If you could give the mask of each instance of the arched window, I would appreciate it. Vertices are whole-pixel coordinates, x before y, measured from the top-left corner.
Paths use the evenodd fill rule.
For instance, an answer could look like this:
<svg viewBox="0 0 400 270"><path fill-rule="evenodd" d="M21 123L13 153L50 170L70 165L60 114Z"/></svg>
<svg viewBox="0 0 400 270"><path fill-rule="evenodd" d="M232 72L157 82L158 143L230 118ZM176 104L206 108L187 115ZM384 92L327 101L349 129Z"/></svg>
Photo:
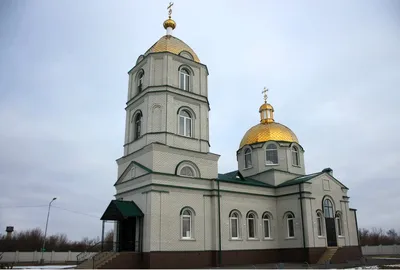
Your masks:
<svg viewBox="0 0 400 270"><path fill-rule="evenodd" d="M274 144L268 144L266 148L266 163L267 165L271 165L278 164L278 153L277 146Z"/></svg>
<svg viewBox="0 0 400 270"><path fill-rule="evenodd" d="M322 213L318 211L317 214L317 230L318 236L323 236L323 217Z"/></svg>
<svg viewBox="0 0 400 270"><path fill-rule="evenodd" d="M248 234L248 238L251 239L255 239L256 237L257 232L256 225L257 223L256 216L253 212L249 212L247 215L247 220Z"/></svg>
<svg viewBox="0 0 400 270"><path fill-rule="evenodd" d="M240 232L239 228L240 220L240 216L238 212L235 211L231 213L229 217L230 225L230 230L231 238L234 239L239 239L240 237Z"/></svg>
<svg viewBox="0 0 400 270"><path fill-rule="evenodd" d="M337 228L338 236L343 236L343 232L342 221L341 215L338 211L335 215L336 223Z"/></svg>
<svg viewBox="0 0 400 270"><path fill-rule="evenodd" d="M245 151L244 157L245 159L245 168L249 168L252 167L252 162L251 149L249 148L248 147Z"/></svg>
<svg viewBox="0 0 400 270"><path fill-rule="evenodd" d="M288 238L294 238L295 234L294 227L294 215L292 213L288 213L286 216L287 230L287 234Z"/></svg>
<svg viewBox="0 0 400 270"><path fill-rule="evenodd" d="M190 79L190 75L189 71L185 68L181 68L179 72L180 80L180 88L186 91L189 91Z"/></svg>
<svg viewBox="0 0 400 270"><path fill-rule="evenodd" d="M186 110L181 110L179 113L179 134L184 136L191 137L192 137L192 117L190 113Z"/></svg>
<svg viewBox="0 0 400 270"><path fill-rule="evenodd" d="M141 72L140 70L137 78L137 85L138 93L140 93L143 89L143 85L144 71L141 70Z"/></svg>
<svg viewBox="0 0 400 270"><path fill-rule="evenodd" d="M142 115L140 112L136 114L134 118L134 140L136 140L140 137L141 133L141 123Z"/></svg>
<svg viewBox="0 0 400 270"><path fill-rule="evenodd" d="M328 199L325 199L323 204L324 208L324 214L325 218L334 218L334 213L332 201Z"/></svg>
<svg viewBox="0 0 400 270"><path fill-rule="evenodd" d="M193 177L195 176L194 170L190 167L188 166L184 166L180 171L180 175L184 176Z"/></svg>
<svg viewBox="0 0 400 270"><path fill-rule="evenodd" d="M189 239L193 238L193 232L192 234L193 228L193 213L190 209L186 208L181 211L181 238L184 239Z"/></svg>
<svg viewBox="0 0 400 270"><path fill-rule="evenodd" d="M292 161L293 165L298 166L300 166L299 154L299 150L298 149L296 146L293 146L292 149Z"/></svg>
<svg viewBox="0 0 400 270"><path fill-rule="evenodd" d="M271 217L268 213L264 213L262 218L263 220L263 225L264 239L270 239L271 237Z"/></svg>

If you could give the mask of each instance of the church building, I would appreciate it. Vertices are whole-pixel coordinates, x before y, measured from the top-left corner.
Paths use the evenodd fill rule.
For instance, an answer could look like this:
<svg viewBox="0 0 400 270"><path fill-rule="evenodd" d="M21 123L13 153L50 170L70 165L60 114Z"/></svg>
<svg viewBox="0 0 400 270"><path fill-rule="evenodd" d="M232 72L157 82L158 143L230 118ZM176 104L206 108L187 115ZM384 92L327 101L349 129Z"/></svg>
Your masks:
<svg viewBox="0 0 400 270"><path fill-rule="evenodd" d="M173 34L176 24L171 18L171 10L163 25L167 32L136 60L135 66L128 72L129 82L126 107L126 124L123 156L118 159L118 176L114 186L116 190L115 199L110 202L101 219L115 221L114 243L112 251L102 252L109 258L95 268L196 268L220 266L294 262L323 263L329 261L336 263L359 259L361 255L358 237L356 209L350 208L347 187L335 177L332 169L328 168L309 174L305 173L304 146L290 128L278 122L279 114L268 101L267 89L264 90L264 100L258 110L260 120L244 134L236 149L237 170L224 173L218 172L218 162L220 155L210 152L209 127L210 102L208 98L208 79L209 69L189 46Z"/></svg>

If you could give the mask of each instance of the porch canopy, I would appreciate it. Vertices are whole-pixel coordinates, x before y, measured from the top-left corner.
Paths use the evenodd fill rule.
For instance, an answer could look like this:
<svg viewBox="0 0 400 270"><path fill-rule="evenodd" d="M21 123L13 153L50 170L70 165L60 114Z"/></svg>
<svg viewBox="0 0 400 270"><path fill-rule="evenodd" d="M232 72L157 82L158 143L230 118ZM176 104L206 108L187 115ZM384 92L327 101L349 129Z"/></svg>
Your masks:
<svg viewBox="0 0 400 270"><path fill-rule="evenodd" d="M101 216L101 220L116 220L114 221L123 220L132 217L143 217L144 215L142 211L140 209L135 203L136 202L130 201L112 200L105 211L102 217Z"/></svg>

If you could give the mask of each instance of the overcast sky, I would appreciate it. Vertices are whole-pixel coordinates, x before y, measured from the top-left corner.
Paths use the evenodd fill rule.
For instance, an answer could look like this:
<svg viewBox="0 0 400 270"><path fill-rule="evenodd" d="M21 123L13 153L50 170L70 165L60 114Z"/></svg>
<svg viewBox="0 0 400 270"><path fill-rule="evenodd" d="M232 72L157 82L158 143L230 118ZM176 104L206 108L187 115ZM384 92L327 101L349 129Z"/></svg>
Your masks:
<svg viewBox="0 0 400 270"><path fill-rule="evenodd" d="M311 173L331 166L336 177L350 188L350 207L358 209L358 225L364 228L379 227L400 229L399 167L400 97L400 1L344 1L190 1L176 0L172 15L177 24L174 35L186 42L209 69L209 86L211 151L220 155L219 173L237 169L235 153L245 132L259 121L258 109L263 101L261 92L264 86L269 88L269 102L275 107L275 120L290 127L296 134L305 150L306 172ZM125 110L128 80L127 72L133 67L137 59L166 32L161 23L166 19L168 1L52 0L22 1L0 0L0 229L3 233L8 224L20 230L36 227L44 229L47 207L21 207L46 205L54 196L58 197L51 212L48 234L65 233L72 239L98 236L101 232L100 217L115 193L114 184L117 177L116 161L123 153Z"/></svg>

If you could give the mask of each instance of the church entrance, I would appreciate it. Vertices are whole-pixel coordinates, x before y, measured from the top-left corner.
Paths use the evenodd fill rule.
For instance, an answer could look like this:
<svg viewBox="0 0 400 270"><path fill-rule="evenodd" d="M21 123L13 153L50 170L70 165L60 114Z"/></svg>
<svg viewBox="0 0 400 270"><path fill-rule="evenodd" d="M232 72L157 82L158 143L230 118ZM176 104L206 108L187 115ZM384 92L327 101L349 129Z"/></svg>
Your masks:
<svg viewBox="0 0 400 270"><path fill-rule="evenodd" d="M116 237L112 244L112 250L119 252L125 251L136 252L142 252L143 242L143 230L144 214L136 204L132 201L112 200L101 218L103 221L102 250L102 252L106 243L104 240L104 221L109 220L117 221L117 227L115 233L116 233Z"/></svg>
<svg viewBox="0 0 400 270"><path fill-rule="evenodd" d="M327 241L328 246L337 246L337 242L335 226L335 219L333 218L325 218L326 227Z"/></svg>
<svg viewBox="0 0 400 270"><path fill-rule="evenodd" d="M119 252L124 251L135 251L136 222L136 218L132 217L126 219L118 221L118 250Z"/></svg>
<svg viewBox="0 0 400 270"><path fill-rule="evenodd" d="M332 202L328 199L325 199L323 203L324 212L325 220L325 224L327 243L328 247L335 246L337 246L337 241L335 223L334 213L333 206Z"/></svg>

